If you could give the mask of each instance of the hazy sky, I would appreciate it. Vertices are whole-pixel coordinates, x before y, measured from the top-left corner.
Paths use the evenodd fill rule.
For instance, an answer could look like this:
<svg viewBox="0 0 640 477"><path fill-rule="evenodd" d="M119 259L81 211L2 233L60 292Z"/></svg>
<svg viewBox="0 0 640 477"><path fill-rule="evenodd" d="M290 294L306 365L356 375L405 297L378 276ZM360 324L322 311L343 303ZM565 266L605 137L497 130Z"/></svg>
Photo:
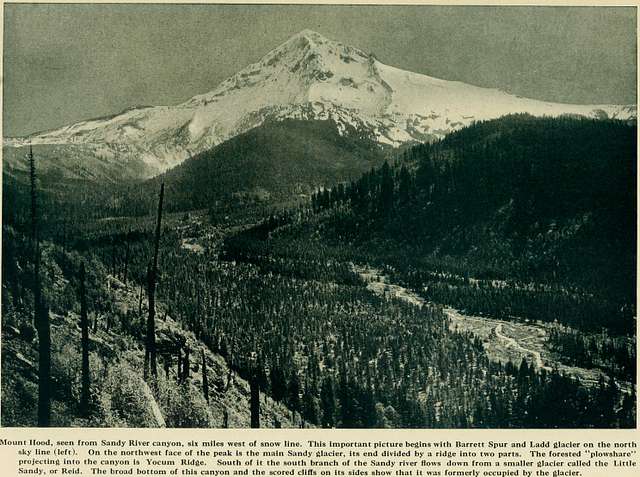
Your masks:
<svg viewBox="0 0 640 477"><path fill-rule="evenodd" d="M218 83L307 27L328 37L373 53L383 63L441 78L498 88L526 97L576 103L634 103L636 99L636 21L634 8L595 8L375 6L163 5L102 5L4 4L4 136L21 135L123 110L129 106L175 104L214 88Z"/></svg>

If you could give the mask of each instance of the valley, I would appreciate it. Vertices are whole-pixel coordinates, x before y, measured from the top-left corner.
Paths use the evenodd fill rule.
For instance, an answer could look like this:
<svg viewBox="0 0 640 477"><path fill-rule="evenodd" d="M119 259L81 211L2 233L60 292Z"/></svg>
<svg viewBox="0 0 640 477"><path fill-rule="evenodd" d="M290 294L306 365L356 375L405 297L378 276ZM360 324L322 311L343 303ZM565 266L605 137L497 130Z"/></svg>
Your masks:
<svg viewBox="0 0 640 477"><path fill-rule="evenodd" d="M556 325L524 321L506 321L493 319L489 317L471 316L449 307L444 307L443 311L450 321L449 325L452 330L467 331L480 338L490 359L506 364L507 362L518 363L523 359L527 360L535 369L550 372L555 368L566 375L571 376L588 386L596 386L601 376L606 379L606 375L596 369L589 369L566 365L550 347L548 338L549 332ZM428 302L416 293L403 287L388 282L388 278L378 269L365 266L354 266L354 271L360 275L369 289L378 295L392 297L420 306L438 306ZM618 386L628 395L632 392L633 384L625 381L617 381Z"/></svg>

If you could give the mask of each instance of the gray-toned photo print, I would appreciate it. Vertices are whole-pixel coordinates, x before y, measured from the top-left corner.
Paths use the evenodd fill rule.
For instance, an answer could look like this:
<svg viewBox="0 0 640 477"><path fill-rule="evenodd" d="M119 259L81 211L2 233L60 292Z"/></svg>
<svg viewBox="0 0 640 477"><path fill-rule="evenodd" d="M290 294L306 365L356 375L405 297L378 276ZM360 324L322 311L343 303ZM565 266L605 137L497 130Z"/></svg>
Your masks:
<svg viewBox="0 0 640 477"><path fill-rule="evenodd" d="M368 428L636 428L636 180L637 174L636 7L578 7L202 4L31 4L4 4L3 63L1 425L5 427Z"/></svg>

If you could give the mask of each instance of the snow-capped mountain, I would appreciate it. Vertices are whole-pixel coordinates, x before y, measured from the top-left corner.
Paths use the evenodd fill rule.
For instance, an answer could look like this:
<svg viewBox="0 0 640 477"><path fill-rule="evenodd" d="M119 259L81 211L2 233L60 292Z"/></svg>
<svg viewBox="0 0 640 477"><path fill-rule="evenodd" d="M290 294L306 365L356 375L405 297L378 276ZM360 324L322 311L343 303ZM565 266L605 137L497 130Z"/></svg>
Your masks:
<svg viewBox="0 0 640 477"><path fill-rule="evenodd" d="M19 147L28 144L62 146L65 154L74 151L79 158L88 156L106 167L112 165L150 177L179 164L189 156L209 148L267 121L287 118L308 119L333 119L342 132L351 125L380 143L395 146L408 142L433 140L474 121L495 118L506 114L522 112L553 116L568 114L599 118L636 119L636 105L579 105L561 104L522 98L497 90L444 80L406 71L383 64L359 49L330 40L313 31L305 30L223 82L210 92L196 96L179 105L133 108L111 117L85 121L27 137L5 139L5 146Z"/></svg>

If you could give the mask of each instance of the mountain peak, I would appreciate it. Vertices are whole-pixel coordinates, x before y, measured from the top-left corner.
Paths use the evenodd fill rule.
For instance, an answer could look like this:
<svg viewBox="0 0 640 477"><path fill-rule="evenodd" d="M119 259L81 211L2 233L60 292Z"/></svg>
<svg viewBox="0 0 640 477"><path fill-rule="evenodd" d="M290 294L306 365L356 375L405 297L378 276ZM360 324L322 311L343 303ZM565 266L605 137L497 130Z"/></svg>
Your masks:
<svg viewBox="0 0 640 477"><path fill-rule="evenodd" d="M409 142L434 140L475 121L494 118L507 114L525 112L537 116L569 114L600 118L635 119L636 106L592 105L563 105L517 97L500 91L443 80L385 65L360 49L329 39L311 29L303 29L259 59L225 80L211 91L194 97L179 105L129 110L113 117L85 121L12 142L16 147L28 143L73 146L79 156L91 155L101 161L106 157L136 157L147 174L160 172L180 162L194 151L200 152L266 121L290 118L303 119L330 119L340 126L340 131L354 128L376 138L378 142L395 146Z"/></svg>
<svg viewBox="0 0 640 477"><path fill-rule="evenodd" d="M304 29L291 37L290 39L299 38L304 38L315 41L331 41L319 33L313 30L309 29Z"/></svg>
<svg viewBox="0 0 640 477"><path fill-rule="evenodd" d="M275 57L280 58L285 56L298 58L311 54L315 57L330 57L341 56L345 61L354 60L356 59L347 57L354 55L361 57L361 59L368 59L368 55L358 49L328 38L321 34L311 29L305 29L292 36L286 41L264 56L262 62L268 61Z"/></svg>
<svg viewBox="0 0 640 477"><path fill-rule="evenodd" d="M341 81L346 85L371 82L370 57L362 51L327 38L319 33L305 28L266 54L257 62L249 65L226 80L211 92L193 97L187 104L213 104L226 95L248 94L255 98L256 87L261 98L268 91L272 104L297 104L309 102L315 99L323 101L326 95L322 93L318 94L318 89L326 90L328 86ZM323 91L332 97L328 101L338 100L336 94L338 87L329 87L334 91Z"/></svg>
<svg viewBox="0 0 640 477"><path fill-rule="evenodd" d="M274 57L279 59L285 57L298 59L312 52L317 56L321 56L329 50L335 51L340 48L340 44L323 36L319 33L309 29L305 29L297 33L268 53L262 58L261 62L268 62Z"/></svg>

